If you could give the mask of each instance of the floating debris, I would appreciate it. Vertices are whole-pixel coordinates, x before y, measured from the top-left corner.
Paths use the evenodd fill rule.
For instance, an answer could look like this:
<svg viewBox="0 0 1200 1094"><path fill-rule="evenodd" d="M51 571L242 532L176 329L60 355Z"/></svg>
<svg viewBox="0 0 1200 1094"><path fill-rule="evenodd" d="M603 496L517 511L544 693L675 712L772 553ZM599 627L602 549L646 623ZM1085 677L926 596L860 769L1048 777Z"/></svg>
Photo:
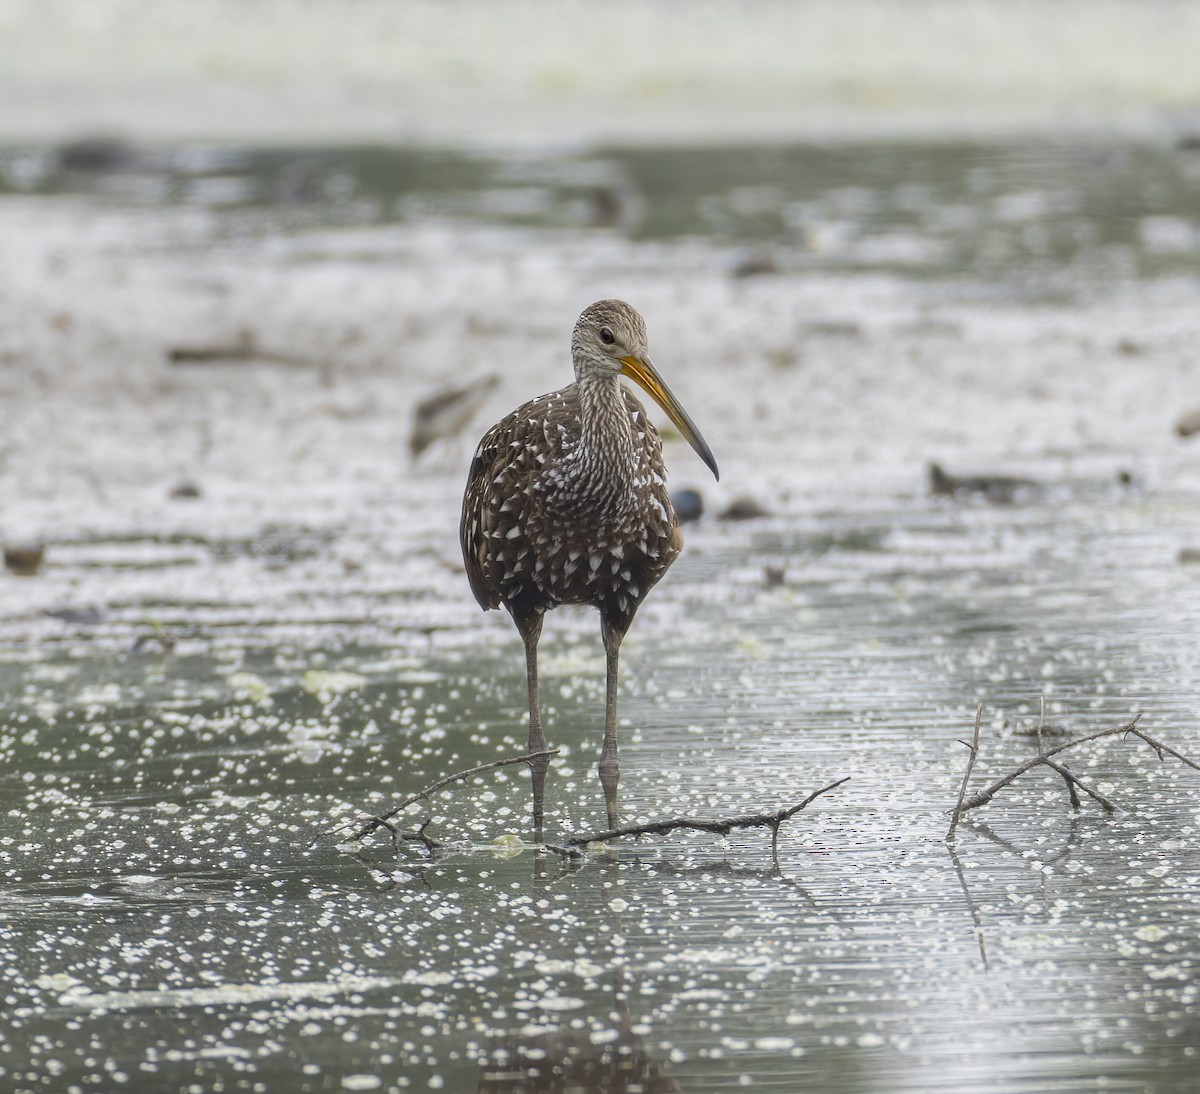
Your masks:
<svg viewBox="0 0 1200 1094"><path fill-rule="evenodd" d="M619 187L608 185L598 185L585 191L581 197L581 206L584 220L590 227L611 228L620 224L624 218L627 204Z"/></svg>
<svg viewBox="0 0 1200 1094"><path fill-rule="evenodd" d="M758 276L778 274L780 270L777 260L771 252L766 250L755 250L747 253L739 258L731 269L731 276L736 279L743 279Z"/></svg>
<svg viewBox="0 0 1200 1094"><path fill-rule="evenodd" d="M910 337L927 338L962 338L963 332L961 323L932 316L923 315L909 322L902 322L893 326L894 333Z"/></svg>
<svg viewBox="0 0 1200 1094"><path fill-rule="evenodd" d="M220 343L172 346L167 349L167 360L173 365L210 364L255 361L310 367L321 363L317 358L268 350L259 346L256 335L249 328L241 328L232 341Z"/></svg>
<svg viewBox="0 0 1200 1094"><path fill-rule="evenodd" d="M263 679L255 674L243 671L231 673L226 682L235 697L258 704L268 704L270 700L270 687Z"/></svg>
<svg viewBox="0 0 1200 1094"><path fill-rule="evenodd" d="M1017 719L1011 731L1012 735L1018 737L1040 737L1068 738L1076 735L1076 730L1066 725L1058 723L1039 723L1039 718L1031 719Z"/></svg>
<svg viewBox="0 0 1200 1094"><path fill-rule="evenodd" d="M826 319L807 322L801 328L801 334L807 338L832 338L859 339L863 337L863 331L861 326L858 322L851 320Z"/></svg>
<svg viewBox="0 0 1200 1094"><path fill-rule="evenodd" d="M764 586L769 589L781 587L785 583L787 571L786 566L776 566L768 565L764 566L763 575Z"/></svg>
<svg viewBox="0 0 1200 1094"><path fill-rule="evenodd" d="M55 153L55 167L61 172L102 174L131 170L138 163L139 155L133 145L120 138L108 136L95 136L76 139L62 144Z"/></svg>
<svg viewBox="0 0 1200 1094"><path fill-rule="evenodd" d="M309 669L303 676L301 686L303 690L314 696L337 694L360 690L366 683L366 677L357 673L345 671L332 671Z"/></svg>
<svg viewBox="0 0 1200 1094"><path fill-rule="evenodd" d="M739 496L719 514L718 519L724 521L737 521L757 519L768 517L772 514L760 503L751 496Z"/></svg>
<svg viewBox="0 0 1200 1094"><path fill-rule="evenodd" d="M274 182L275 198L281 204L287 206L317 205L331 201L331 178L319 159L306 157L287 163L279 172Z"/></svg>
<svg viewBox="0 0 1200 1094"><path fill-rule="evenodd" d="M517 834L509 832L501 834L492 840L491 844L494 849L493 854L502 859L510 859L519 855L532 845L525 843Z"/></svg>
<svg viewBox="0 0 1200 1094"><path fill-rule="evenodd" d="M42 614L47 617L56 619L66 623L80 625L94 625L101 622L105 619L105 613L97 607L91 606L84 608L72 608L68 607L49 609L45 609Z"/></svg>
<svg viewBox="0 0 1200 1094"><path fill-rule="evenodd" d="M175 485L169 492L170 499L180 499L187 500L198 499L202 497L202 491L198 484L189 480L183 480Z"/></svg>
<svg viewBox="0 0 1200 1094"><path fill-rule="evenodd" d="M33 576L37 574L44 560L45 552L44 544L15 544L4 546L4 563L6 568L16 576Z"/></svg>
<svg viewBox="0 0 1200 1094"><path fill-rule="evenodd" d="M169 654L173 652L177 641L174 635L170 634L158 620L148 619L146 623L150 630L149 634L143 633L138 635L131 644L129 650L130 656L140 656L149 651L150 647L156 645L162 654Z"/></svg>
<svg viewBox="0 0 1200 1094"><path fill-rule="evenodd" d="M1186 413L1178 419L1175 425L1175 431L1181 438L1187 438L1200 431L1200 407Z"/></svg>
<svg viewBox="0 0 1200 1094"><path fill-rule="evenodd" d="M959 497L977 494L997 503L1012 503L1021 494L1036 493L1042 489L1041 484L1033 480L1017 477L1000 475L956 476L946 472L938 463L932 462L928 465L930 489L931 495Z"/></svg>
<svg viewBox="0 0 1200 1094"><path fill-rule="evenodd" d="M488 375L466 385L440 389L417 404L413 414L413 426L409 441L411 455L414 460L437 440L455 435L466 426L499 382L499 376Z"/></svg>
<svg viewBox="0 0 1200 1094"><path fill-rule="evenodd" d="M766 350L764 356L768 363L774 368L780 370L788 369L795 366L799 362L800 358L795 348L790 345Z"/></svg>

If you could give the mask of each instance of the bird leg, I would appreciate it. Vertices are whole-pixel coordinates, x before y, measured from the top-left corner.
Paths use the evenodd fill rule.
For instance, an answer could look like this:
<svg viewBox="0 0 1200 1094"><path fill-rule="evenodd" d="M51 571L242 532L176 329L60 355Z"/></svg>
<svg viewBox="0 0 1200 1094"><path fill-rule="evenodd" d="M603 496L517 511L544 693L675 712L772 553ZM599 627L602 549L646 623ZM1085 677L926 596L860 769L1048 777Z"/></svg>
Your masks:
<svg viewBox="0 0 1200 1094"><path fill-rule="evenodd" d="M602 614L602 635L607 663L605 728L601 756L598 766L601 784L604 791L609 824L613 828L618 825L617 791L619 780L619 762L617 732L618 674L619 649L628 625L628 620L614 619Z"/></svg>
<svg viewBox="0 0 1200 1094"><path fill-rule="evenodd" d="M520 632L525 648L528 691L529 723L528 753L546 752L548 747L541 725L541 720L537 660L537 647L543 625L543 614L537 610L526 613L513 613L514 620ZM543 756L538 759L529 761L533 796L533 824L535 840L540 843L543 837L544 787L550 757Z"/></svg>

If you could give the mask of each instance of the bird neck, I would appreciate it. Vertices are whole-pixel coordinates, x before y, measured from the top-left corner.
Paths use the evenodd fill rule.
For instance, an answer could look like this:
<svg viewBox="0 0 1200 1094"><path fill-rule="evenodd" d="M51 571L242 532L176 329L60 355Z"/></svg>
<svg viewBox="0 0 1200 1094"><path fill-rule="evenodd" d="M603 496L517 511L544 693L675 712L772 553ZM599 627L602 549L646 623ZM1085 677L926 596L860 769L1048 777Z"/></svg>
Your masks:
<svg viewBox="0 0 1200 1094"><path fill-rule="evenodd" d="M616 494L628 489L636 458L630 415L626 404L624 390L616 374L589 375L578 381L581 431L576 471L580 478L591 480L597 487L596 494Z"/></svg>

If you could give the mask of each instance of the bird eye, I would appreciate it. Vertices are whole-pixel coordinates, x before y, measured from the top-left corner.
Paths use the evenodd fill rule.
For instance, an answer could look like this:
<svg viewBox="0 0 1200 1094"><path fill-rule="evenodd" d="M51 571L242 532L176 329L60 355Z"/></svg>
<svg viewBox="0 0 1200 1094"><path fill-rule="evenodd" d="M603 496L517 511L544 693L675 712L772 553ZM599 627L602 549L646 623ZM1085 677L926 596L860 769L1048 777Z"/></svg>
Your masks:
<svg viewBox="0 0 1200 1094"><path fill-rule="evenodd" d="M607 328L602 328L599 333L601 341L606 344L609 345L613 344L615 340L613 333Z"/></svg>

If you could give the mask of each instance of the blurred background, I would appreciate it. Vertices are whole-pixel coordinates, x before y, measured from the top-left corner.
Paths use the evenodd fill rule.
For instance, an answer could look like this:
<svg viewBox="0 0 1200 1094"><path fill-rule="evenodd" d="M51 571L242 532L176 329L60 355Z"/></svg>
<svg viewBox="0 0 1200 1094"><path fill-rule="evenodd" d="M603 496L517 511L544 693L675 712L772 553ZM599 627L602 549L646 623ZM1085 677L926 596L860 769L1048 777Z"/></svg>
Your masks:
<svg viewBox="0 0 1200 1094"><path fill-rule="evenodd" d="M8 443L22 455L2 468L10 540L36 539L64 497L84 505L103 482L156 497L202 474L230 485L324 482L361 473L379 482L409 477L408 455L444 440L426 467L445 472L473 443L459 433L564 380L564 333L584 303L606 294L636 297L669 371L720 438L727 481L715 504L755 491L763 509L803 482L841 482L849 461L868 479L913 483L964 439L986 460L1028 460L1074 436L1086 454L1101 436L1128 450L1186 413L1188 375L1170 366L1133 391L1133 358L1189 321L1172 294L1197 272L1200 77L1189 60L1200 35L1200 13L1187 4L1115 2L610 4L601 16L585 4L388 3L0 3L0 203ZM1112 299L1056 349L1015 303L1078 298L1150 280L1129 318ZM961 309L988 297L980 324L1012 321L1005 336L1028 341L1011 361L994 337L978 348ZM470 389L441 418L418 407L445 388Z"/></svg>
<svg viewBox="0 0 1200 1094"><path fill-rule="evenodd" d="M241 140L247 143L412 142L497 145L545 141L578 146L599 141L827 138L905 133L981 135L1007 130L1056 130L1065 125L1156 130L1195 113L1198 78L1191 62L1200 15L1187 3L1067 0L951 3L932 0L728 4L610 3L601 14L584 4L517 0L499 7L476 0L458 4L357 0L351 5L294 2L161 4L122 0L85 4L4 1L2 130L10 137L44 141L105 132L137 140Z"/></svg>
<svg viewBox="0 0 1200 1094"><path fill-rule="evenodd" d="M984 703L985 774L1029 757L1037 722L1063 738L1130 718L1194 756L1200 751L1200 455L1186 438L1200 429L1200 6L1164 0L617 0L608 4L538 0L0 0L0 984L0 1087L22 1090L630 1089L665 1090L1014 1091L1191 1089L1199 1044L1195 774L1113 740L1080 762L1124 808L1112 818L1067 809L1060 787L1038 782L960 833L961 861L941 844L977 704ZM762 839L680 841L561 873L495 836L524 834L528 783L516 776L444 793L411 820L470 847L433 864L380 845L353 857L310 839L338 819L525 746L520 642L506 617L478 613L461 566L456 529L469 456L485 428L525 399L570 381L569 332L584 305L617 295L646 316L654 360L717 454L720 484L660 418L688 547L630 631L622 662L622 803L631 818L772 810L846 774L852 780L783 830L779 870ZM603 816L595 778L605 669L593 614L554 612L542 648L548 736L562 751L550 785L551 833L587 830Z"/></svg>

